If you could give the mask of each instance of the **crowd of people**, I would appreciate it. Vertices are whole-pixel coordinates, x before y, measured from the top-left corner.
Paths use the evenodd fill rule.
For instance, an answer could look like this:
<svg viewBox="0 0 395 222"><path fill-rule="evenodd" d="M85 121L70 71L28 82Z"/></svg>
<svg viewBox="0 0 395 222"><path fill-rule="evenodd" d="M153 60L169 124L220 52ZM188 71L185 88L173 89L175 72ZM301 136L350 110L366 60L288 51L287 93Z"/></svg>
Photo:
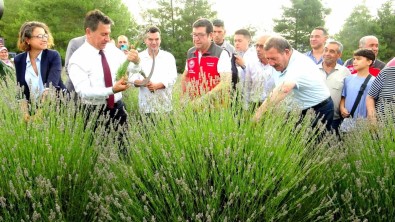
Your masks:
<svg viewBox="0 0 395 222"><path fill-rule="evenodd" d="M320 26L312 30L310 37L311 52L302 53L292 47L288 40L278 35L266 34L258 37L252 47L252 37L249 31L245 29L237 30L234 34L234 46L225 40L226 32L224 21L217 19L213 21L202 18L193 23L191 36L194 44L187 52L185 67L181 80L182 91L192 104L200 105L224 93L239 92L243 109L252 111L254 121L260 121L268 109L284 102L289 109L300 109L302 118L308 110L313 110L316 116L312 126L322 121L328 131L351 131L357 119L366 118L376 122L378 113L383 113L385 105L394 103L395 81L394 58L387 66L377 58L379 50L379 40L374 36L363 36L359 42L359 48L354 53L352 58L346 60L343 65L342 56L343 46L340 42L329 38L327 31ZM127 36L121 35L112 45L111 38L112 19L98 10L93 10L86 14L84 27L85 35L70 40L66 53L65 68L68 79L64 85L61 77L62 65L59 53L50 49L53 44L53 37L46 24L34 21L24 23L21 27L18 38L18 47L23 53L17 55L12 63L8 58L8 50L4 45L0 45L0 70L4 73L14 72L18 84L24 88L23 106L24 120L29 121L31 113L28 106L32 99L43 100L52 86L59 92L75 93L78 100L87 107L97 109L103 114L109 115L112 122L122 126L128 121L121 93L131 87L137 87L139 91L139 110L144 115L162 114L172 112L172 89L177 79L176 60L171 53L161 49L161 30L155 26L149 27L144 33L145 50L139 52L130 44ZM118 79L116 70L129 60L128 75Z"/></svg>

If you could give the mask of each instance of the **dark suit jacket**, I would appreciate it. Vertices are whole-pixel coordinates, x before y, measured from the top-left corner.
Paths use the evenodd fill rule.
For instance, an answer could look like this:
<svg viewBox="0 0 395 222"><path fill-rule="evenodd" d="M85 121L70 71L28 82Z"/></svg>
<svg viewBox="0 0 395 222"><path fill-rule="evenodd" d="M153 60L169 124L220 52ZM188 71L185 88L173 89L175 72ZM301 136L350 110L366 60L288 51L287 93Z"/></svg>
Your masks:
<svg viewBox="0 0 395 222"><path fill-rule="evenodd" d="M51 84L54 87L59 90L63 90L66 88L63 83L61 79L62 65L60 54L55 50L45 49L42 53L40 65L41 77L45 88L49 88ZM24 87L24 93L28 101L30 98L30 94L28 85L25 79L26 67L26 58L29 53L25 52L17 55L14 59L16 74L17 83L22 87Z"/></svg>

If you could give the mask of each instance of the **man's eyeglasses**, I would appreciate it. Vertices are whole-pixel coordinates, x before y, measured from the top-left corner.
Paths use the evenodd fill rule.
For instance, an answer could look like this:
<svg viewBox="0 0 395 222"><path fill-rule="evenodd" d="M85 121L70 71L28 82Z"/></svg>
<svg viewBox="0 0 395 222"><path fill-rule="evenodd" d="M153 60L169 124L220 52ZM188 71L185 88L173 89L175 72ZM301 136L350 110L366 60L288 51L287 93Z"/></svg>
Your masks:
<svg viewBox="0 0 395 222"><path fill-rule="evenodd" d="M40 35L33 36L31 36L39 39L42 40L45 38L46 39L50 38L49 37L49 35L47 34L38 34Z"/></svg>
<svg viewBox="0 0 395 222"><path fill-rule="evenodd" d="M264 49L264 45L262 44L255 44L255 48Z"/></svg>
<svg viewBox="0 0 395 222"><path fill-rule="evenodd" d="M191 33L192 38L200 38L198 39L202 38L208 34L205 33Z"/></svg>

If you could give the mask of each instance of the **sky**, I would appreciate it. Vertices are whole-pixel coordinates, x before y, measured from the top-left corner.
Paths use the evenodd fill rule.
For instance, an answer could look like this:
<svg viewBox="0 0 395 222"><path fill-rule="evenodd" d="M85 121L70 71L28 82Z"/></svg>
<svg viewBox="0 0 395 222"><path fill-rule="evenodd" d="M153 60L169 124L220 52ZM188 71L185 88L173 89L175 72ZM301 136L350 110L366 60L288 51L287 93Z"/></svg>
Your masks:
<svg viewBox="0 0 395 222"><path fill-rule="evenodd" d="M257 35L267 32L271 32L273 27L273 18L281 18L282 12L281 6L290 6L290 0L276 0L272 1L268 4L269 1L255 0L212 0L213 4L213 10L218 11L218 18L224 20L228 36L232 34L238 29L246 27L250 25L258 29ZM354 7L364 2L367 7L371 9L371 14L376 17L377 11L386 0L322 0L324 7L330 8L332 11L330 15L326 17L326 26L330 35L333 35L339 32ZM140 11L155 4L155 0L123 0L139 23L141 22Z"/></svg>

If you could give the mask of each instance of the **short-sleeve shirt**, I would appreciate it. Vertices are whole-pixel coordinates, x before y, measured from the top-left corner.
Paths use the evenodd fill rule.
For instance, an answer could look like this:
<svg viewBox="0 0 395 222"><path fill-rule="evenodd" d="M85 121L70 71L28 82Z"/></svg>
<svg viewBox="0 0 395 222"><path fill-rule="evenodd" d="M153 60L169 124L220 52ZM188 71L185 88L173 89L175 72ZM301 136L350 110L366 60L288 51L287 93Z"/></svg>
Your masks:
<svg viewBox="0 0 395 222"><path fill-rule="evenodd" d="M386 104L394 105L395 103L395 67L386 67L388 68L384 68L376 78L372 84L370 89L368 93L368 95L374 98L375 100L375 104L376 112L383 114L384 114L384 109Z"/></svg>
<svg viewBox="0 0 395 222"><path fill-rule="evenodd" d="M318 66L323 76L322 76L330 92L334 105L334 119L339 119L340 117L340 110L339 112L340 102L341 98L344 84L344 80L347 76L351 75L350 74L349 70L345 67L338 64L337 63L331 73L327 74L324 69L322 63L318 65Z"/></svg>
<svg viewBox="0 0 395 222"><path fill-rule="evenodd" d="M357 75L351 75L347 77L346 76L343 89L342 96L345 97L345 107L349 113L351 111L357 97L359 91L362 85L366 78L367 77L361 77ZM359 103L357 107L353 116L353 118L367 118L366 97L367 95L375 78L375 77L372 76L369 81L363 93Z"/></svg>
<svg viewBox="0 0 395 222"><path fill-rule="evenodd" d="M292 82L296 84L295 89L294 87L292 96L293 100L293 103L303 109L307 109L319 104L328 98L329 98L330 94L329 90L325 83L319 70L316 64L310 59L293 48L293 50L287 68L280 74L278 84L282 85L281 84L286 81Z"/></svg>

